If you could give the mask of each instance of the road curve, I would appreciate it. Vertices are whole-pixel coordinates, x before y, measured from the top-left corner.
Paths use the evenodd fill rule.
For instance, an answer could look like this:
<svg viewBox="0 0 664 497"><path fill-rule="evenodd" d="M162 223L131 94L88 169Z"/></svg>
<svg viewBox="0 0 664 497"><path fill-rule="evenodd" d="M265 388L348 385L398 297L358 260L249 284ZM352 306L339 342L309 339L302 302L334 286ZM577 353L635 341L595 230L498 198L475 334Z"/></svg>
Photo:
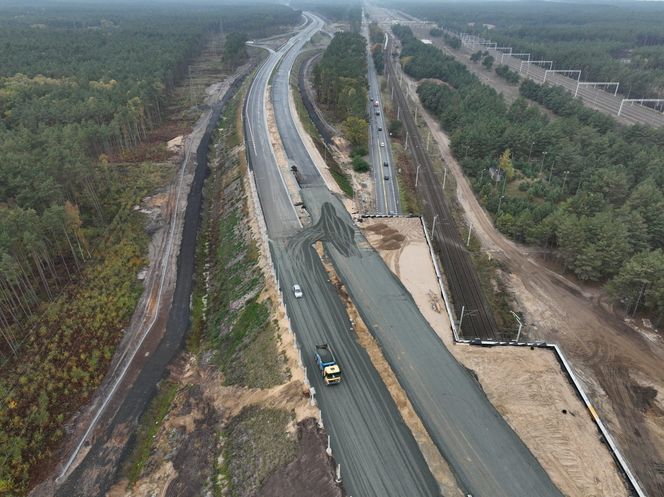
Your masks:
<svg viewBox="0 0 664 497"><path fill-rule="evenodd" d="M302 185L301 196L315 226L292 238L285 249L294 250L296 246L312 252L311 243L322 240L335 267L365 322L378 343L432 439L450 465L464 491L477 497L563 497L537 460L491 404L477 382L464 367L455 360L423 317L410 295L354 225L342 203L317 181ZM298 278L312 278L310 271L316 270L317 260L312 254L307 258L296 252L289 257L287 252L276 255L302 268L304 272L292 275ZM281 140L294 139L301 142L292 114L288 108L279 109L279 102L275 102L275 115L280 129L292 128ZM304 150L308 157L299 157L299 168L310 177L316 174L317 170L303 145L290 144L291 150ZM347 335L334 345L344 346L355 341L352 333ZM323 307L318 295L313 296L315 308ZM286 60L279 69L288 72ZM324 404L326 400L326 389L320 397ZM307 304L307 312L311 312L311 304ZM302 260L310 262L302 266Z"/></svg>
<svg viewBox="0 0 664 497"><path fill-rule="evenodd" d="M368 497L425 497L442 495L410 431L403 421L394 402L364 349L358 344L345 308L312 245L323 231L318 225L301 230L272 152L265 119L264 99L269 77L284 54L291 65L303 44L323 23L311 17L311 24L277 52L270 55L256 76L247 98L245 110L245 130L251 125L252 131L245 135L250 163L255 175L260 202L267 226L272 256L282 289L288 314L303 354L303 361L321 409L325 427L330 435L333 454L340 465L345 489L349 495ZM342 384L332 387L325 387L319 374L313 356L315 345L324 342L330 343L338 356L343 376ZM288 105L287 91L278 85L287 85L290 66L282 65L274 76L275 113L282 112ZM304 172L303 178L322 186L322 180L314 174L315 169ZM305 297L296 299L290 289L297 282L302 288Z"/></svg>

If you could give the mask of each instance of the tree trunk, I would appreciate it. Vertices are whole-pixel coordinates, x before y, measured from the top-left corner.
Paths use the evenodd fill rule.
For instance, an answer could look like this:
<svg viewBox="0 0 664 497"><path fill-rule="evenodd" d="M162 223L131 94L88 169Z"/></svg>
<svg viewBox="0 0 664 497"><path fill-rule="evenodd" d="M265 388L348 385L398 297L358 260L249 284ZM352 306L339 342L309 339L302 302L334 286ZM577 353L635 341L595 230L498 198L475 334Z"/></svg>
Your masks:
<svg viewBox="0 0 664 497"><path fill-rule="evenodd" d="M52 293L49 285L47 279L43 270L42 263L37 254L33 250L32 254L31 254L43 286L46 292L49 301L52 301L53 299Z"/></svg>

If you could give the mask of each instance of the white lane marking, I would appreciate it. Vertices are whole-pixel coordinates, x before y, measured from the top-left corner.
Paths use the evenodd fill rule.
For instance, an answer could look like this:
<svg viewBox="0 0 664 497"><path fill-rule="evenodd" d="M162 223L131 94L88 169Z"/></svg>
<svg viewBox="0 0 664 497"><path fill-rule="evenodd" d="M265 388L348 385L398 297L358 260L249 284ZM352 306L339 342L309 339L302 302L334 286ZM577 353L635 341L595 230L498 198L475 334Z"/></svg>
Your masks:
<svg viewBox="0 0 664 497"><path fill-rule="evenodd" d="M257 154L255 142L254 135L252 130L251 123L247 116L245 116L247 119L247 126L251 137L250 139L255 156Z"/></svg>

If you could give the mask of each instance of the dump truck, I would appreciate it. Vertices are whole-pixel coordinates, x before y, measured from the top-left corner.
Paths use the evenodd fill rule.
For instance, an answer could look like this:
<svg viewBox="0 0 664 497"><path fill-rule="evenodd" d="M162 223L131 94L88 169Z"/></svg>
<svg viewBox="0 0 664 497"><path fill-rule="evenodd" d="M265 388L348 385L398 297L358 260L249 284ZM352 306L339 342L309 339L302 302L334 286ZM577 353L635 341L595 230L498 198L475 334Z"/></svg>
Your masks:
<svg viewBox="0 0 664 497"><path fill-rule="evenodd" d="M341 382L341 375L340 370L333 352L330 346L326 343L320 345L316 345L316 351L315 358L320 371L325 383L327 386Z"/></svg>

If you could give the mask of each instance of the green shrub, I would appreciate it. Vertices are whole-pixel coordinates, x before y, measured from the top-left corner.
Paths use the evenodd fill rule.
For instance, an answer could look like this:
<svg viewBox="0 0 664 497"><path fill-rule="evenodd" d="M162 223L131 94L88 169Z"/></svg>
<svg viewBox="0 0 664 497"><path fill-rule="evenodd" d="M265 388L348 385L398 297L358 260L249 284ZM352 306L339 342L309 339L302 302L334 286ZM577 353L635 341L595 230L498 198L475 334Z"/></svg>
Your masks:
<svg viewBox="0 0 664 497"><path fill-rule="evenodd" d="M352 166L354 171L361 173L369 172L370 168L370 167L369 163L362 158L360 157L353 157L352 162Z"/></svg>

